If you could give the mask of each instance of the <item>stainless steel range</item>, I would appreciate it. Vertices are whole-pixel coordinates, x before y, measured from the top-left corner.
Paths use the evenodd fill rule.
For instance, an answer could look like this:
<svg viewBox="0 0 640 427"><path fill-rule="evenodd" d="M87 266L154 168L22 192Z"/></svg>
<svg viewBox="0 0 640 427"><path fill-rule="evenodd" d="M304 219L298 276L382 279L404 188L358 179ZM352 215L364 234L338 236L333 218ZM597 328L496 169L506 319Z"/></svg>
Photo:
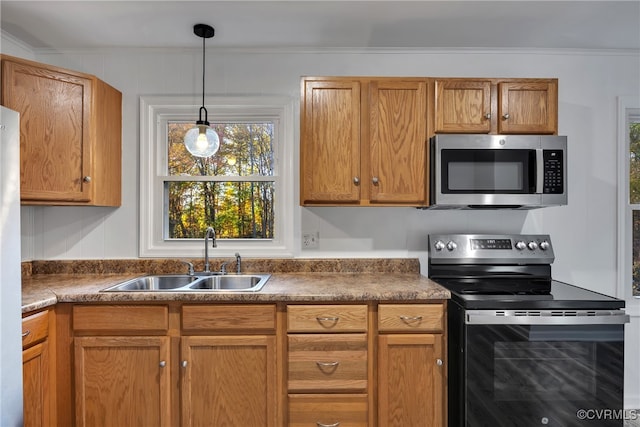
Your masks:
<svg viewBox="0 0 640 427"><path fill-rule="evenodd" d="M549 235L489 235L449 234L429 236L429 277L451 291L452 296L448 311L448 414L449 426L481 427L586 426L623 426L624 338L624 324L630 321L624 311L624 301L551 279L551 265L554 260L554 252Z"/></svg>

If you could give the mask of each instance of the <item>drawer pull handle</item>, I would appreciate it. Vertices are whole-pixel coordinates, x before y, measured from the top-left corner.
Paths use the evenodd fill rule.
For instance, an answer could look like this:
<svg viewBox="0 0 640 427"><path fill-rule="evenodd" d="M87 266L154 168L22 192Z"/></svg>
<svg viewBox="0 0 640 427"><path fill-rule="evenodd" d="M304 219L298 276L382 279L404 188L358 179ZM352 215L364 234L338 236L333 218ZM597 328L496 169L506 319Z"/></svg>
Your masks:
<svg viewBox="0 0 640 427"><path fill-rule="evenodd" d="M331 424L325 424L318 421L319 422L316 422L317 427L338 427L340 424L340 422L338 422Z"/></svg>
<svg viewBox="0 0 640 427"><path fill-rule="evenodd" d="M22 338L26 338L29 334L30 336L30 330L26 330L23 334L22 332Z"/></svg>
<svg viewBox="0 0 640 427"><path fill-rule="evenodd" d="M336 367L338 366L340 362L336 361L332 362L316 362L317 365L322 368L323 367Z"/></svg>
<svg viewBox="0 0 640 427"><path fill-rule="evenodd" d="M316 317L317 321L322 323L323 322L338 322L339 318L340 317Z"/></svg>
<svg viewBox="0 0 640 427"><path fill-rule="evenodd" d="M423 316L408 316L402 315L401 314L400 319L407 323L412 322L418 322L422 320L423 318Z"/></svg>

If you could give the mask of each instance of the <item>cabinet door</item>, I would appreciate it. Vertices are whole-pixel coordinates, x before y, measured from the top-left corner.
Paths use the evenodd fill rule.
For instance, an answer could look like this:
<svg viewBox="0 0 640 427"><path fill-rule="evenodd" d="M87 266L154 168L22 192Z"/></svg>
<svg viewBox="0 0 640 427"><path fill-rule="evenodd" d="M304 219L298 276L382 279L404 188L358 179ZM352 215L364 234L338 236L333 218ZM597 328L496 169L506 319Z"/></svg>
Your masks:
<svg viewBox="0 0 640 427"><path fill-rule="evenodd" d="M390 426L407 427L442 427L444 423L444 388L442 359L443 355L442 334L399 334L387 335L381 334L379 338L378 357L379 398L378 412L380 427Z"/></svg>
<svg viewBox="0 0 640 427"><path fill-rule="evenodd" d="M435 116L435 133L489 133L491 129L491 82L480 80L454 80L435 80L436 107Z"/></svg>
<svg viewBox="0 0 640 427"><path fill-rule="evenodd" d="M24 414L23 427L29 427L48 426L50 423L50 418L49 405L47 397L49 393L49 371L48 342L45 341L23 350L23 384Z"/></svg>
<svg viewBox="0 0 640 427"><path fill-rule="evenodd" d="M301 203L337 203L354 204L360 201L360 82L348 80L320 81L303 81L303 95L301 122Z"/></svg>
<svg viewBox="0 0 640 427"><path fill-rule="evenodd" d="M90 80L82 77L35 66L2 60L2 104L20 113L21 154L21 200L33 200L90 201L90 187L84 178L91 176L90 166L91 162L89 120L90 109L92 96Z"/></svg>
<svg viewBox="0 0 640 427"><path fill-rule="evenodd" d="M499 133L510 134L528 133L533 134L552 134L557 133L557 82L504 82L498 84L499 100L499 116L498 121Z"/></svg>
<svg viewBox="0 0 640 427"><path fill-rule="evenodd" d="M426 204L427 145L426 124L426 105L427 99L426 82L390 81L370 82L370 177L370 202L375 203L387 203L417 205Z"/></svg>
<svg viewBox="0 0 640 427"><path fill-rule="evenodd" d="M182 395L182 427L209 426L276 426L278 399L276 389L276 336L235 336L201 337L182 337L181 343Z"/></svg>
<svg viewBox="0 0 640 427"><path fill-rule="evenodd" d="M75 357L76 425L80 427L87 426L119 427L124 426L170 426L170 349L168 337L78 337L74 339Z"/></svg>

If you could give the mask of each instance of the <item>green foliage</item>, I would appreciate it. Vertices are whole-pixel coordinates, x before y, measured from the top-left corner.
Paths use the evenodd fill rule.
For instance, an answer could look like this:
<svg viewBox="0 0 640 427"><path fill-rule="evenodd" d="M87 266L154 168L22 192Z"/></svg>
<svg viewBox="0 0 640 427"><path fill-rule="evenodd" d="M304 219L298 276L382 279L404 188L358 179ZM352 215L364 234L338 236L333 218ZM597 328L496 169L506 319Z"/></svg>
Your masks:
<svg viewBox="0 0 640 427"><path fill-rule="evenodd" d="M275 187L272 181L255 181L249 177L274 176L273 153L273 123L239 123L217 124L213 126L220 138L221 143L218 153L208 158L194 157L187 151L182 142L184 135L193 125L189 123L170 123L168 127L168 175L176 178L165 181L165 190L168 195L167 217L169 238L202 238L207 227L213 225L219 238L274 238L273 200Z"/></svg>

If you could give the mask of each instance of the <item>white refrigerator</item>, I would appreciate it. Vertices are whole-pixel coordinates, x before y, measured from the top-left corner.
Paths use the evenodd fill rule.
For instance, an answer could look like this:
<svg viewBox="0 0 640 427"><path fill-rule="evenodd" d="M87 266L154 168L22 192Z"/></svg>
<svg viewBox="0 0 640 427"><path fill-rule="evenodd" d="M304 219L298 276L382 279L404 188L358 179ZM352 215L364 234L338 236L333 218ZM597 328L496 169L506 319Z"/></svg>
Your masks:
<svg viewBox="0 0 640 427"><path fill-rule="evenodd" d="M22 377L21 314L21 265L20 176L20 132L19 113L0 106L0 427L21 427L23 418Z"/></svg>

